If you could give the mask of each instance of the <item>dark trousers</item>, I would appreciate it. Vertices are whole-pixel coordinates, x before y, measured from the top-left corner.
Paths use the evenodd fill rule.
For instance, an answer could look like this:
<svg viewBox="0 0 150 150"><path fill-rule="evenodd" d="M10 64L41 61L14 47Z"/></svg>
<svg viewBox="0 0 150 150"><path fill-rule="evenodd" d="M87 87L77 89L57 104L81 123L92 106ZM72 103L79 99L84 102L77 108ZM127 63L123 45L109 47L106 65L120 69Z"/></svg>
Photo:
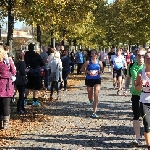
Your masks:
<svg viewBox="0 0 150 150"><path fill-rule="evenodd" d="M73 62L72 61L71 66L70 72L73 73L74 73L74 67L75 63Z"/></svg>
<svg viewBox="0 0 150 150"><path fill-rule="evenodd" d="M9 116L10 114L10 104L11 98L0 98L0 116Z"/></svg>
<svg viewBox="0 0 150 150"><path fill-rule="evenodd" d="M77 66L77 75L80 74L81 74L80 68L81 70L83 63L78 63Z"/></svg>
<svg viewBox="0 0 150 150"><path fill-rule="evenodd" d="M19 93L19 98L17 102L17 111L19 112L21 110L25 111L23 110L25 110L24 105L24 99L25 89L25 85L16 85L17 89Z"/></svg>
<svg viewBox="0 0 150 150"><path fill-rule="evenodd" d="M55 81L54 80L51 84L51 92L50 96L52 96L54 91L54 87L57 93L58 95L59 93L59 82Z"/></svg>
<svg viewBox="0 0 150 150"><path fill-rule="evenodd" d="M45 73L44 82L45 87L47 88L48 86L48 80L49 74L49 70L45 69L44 68Z"/></svg>
<svg viewBox="0 0 150 150"><path fill-rule="evenodd" d="M62 71L62 78L64 82L64 89L66 89L67 85L67 81L69 73L69 71Z"/></svg>

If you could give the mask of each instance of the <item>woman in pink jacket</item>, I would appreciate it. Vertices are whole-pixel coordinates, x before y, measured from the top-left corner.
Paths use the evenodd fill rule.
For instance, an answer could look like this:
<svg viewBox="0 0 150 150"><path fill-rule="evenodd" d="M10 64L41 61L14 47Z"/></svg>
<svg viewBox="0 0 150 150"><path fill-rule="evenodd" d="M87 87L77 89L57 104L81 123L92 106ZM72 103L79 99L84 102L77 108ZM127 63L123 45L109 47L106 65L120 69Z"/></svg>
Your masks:
<svg viewBox="0 0 150 150"><path fill-rule="evenodd" d="M15 67L13 62L12 60L8 58L6 51L4 51L3 47L0 47L0 128L7 129L9 126L10 110L10 103L12 96L13 98L14 92L14 85L13 80L16 73Z"/></svg>

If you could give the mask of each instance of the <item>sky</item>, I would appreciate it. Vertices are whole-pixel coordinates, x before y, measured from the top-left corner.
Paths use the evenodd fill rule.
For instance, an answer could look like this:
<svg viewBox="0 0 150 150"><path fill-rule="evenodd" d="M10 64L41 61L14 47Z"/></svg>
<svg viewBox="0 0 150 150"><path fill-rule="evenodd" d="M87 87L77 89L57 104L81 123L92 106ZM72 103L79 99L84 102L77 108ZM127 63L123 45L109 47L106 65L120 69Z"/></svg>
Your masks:
<svg viewBox="0 0 150 150"><path fill-rule="evenodd" d="M17 29L21 29L23 24L23 22L15 21L14 28ZM115 0L108 0L108 3L111 3ZM5 26L4 24L4 28L7 28ZM7 19L6 20L7 22Z"/></svg>

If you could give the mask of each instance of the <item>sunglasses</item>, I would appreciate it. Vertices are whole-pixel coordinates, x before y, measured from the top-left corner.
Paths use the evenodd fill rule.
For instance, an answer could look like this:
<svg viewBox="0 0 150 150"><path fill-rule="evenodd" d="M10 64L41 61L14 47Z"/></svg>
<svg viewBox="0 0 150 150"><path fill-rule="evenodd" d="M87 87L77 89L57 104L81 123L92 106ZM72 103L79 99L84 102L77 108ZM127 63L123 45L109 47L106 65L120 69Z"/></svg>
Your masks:
<svg viewBox="0 0 150 150"><path fill-rule="evenodd" d="M142 54L137 54L138 57L144 57L146 55Z"/></svg>

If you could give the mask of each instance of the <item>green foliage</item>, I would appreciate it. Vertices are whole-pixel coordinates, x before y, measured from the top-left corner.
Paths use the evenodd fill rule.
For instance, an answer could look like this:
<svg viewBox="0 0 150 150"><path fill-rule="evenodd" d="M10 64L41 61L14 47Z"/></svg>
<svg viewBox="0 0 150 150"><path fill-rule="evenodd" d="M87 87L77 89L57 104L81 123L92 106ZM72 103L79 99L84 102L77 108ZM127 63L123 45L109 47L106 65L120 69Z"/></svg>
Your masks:
<svg viewBox="0 0 150 150"><path fill-rule="evenodd" d="M34 29L38 23L41 27L42 33L42 40L44 44L50 40L50 34L53 29L55 31L53 35L58 41L64 39L69 41L70 40L76 39L78 44L79 43L83 45L94 46L98 46L102 47L112 45L119 45L119 43L137 43L141 44L145 43L149 40L150 34L150 8L149 10L150 4L148 0L139 1L131 0L115 0L115 2L111 4L107 4L107 0L44 0L14 0L14 12L15 18L21 21L25 21L29 25L33 25ZM0 19L4 18L7 14L7 5L3 2L6 0L1 0L0 7Z"/></svg>

